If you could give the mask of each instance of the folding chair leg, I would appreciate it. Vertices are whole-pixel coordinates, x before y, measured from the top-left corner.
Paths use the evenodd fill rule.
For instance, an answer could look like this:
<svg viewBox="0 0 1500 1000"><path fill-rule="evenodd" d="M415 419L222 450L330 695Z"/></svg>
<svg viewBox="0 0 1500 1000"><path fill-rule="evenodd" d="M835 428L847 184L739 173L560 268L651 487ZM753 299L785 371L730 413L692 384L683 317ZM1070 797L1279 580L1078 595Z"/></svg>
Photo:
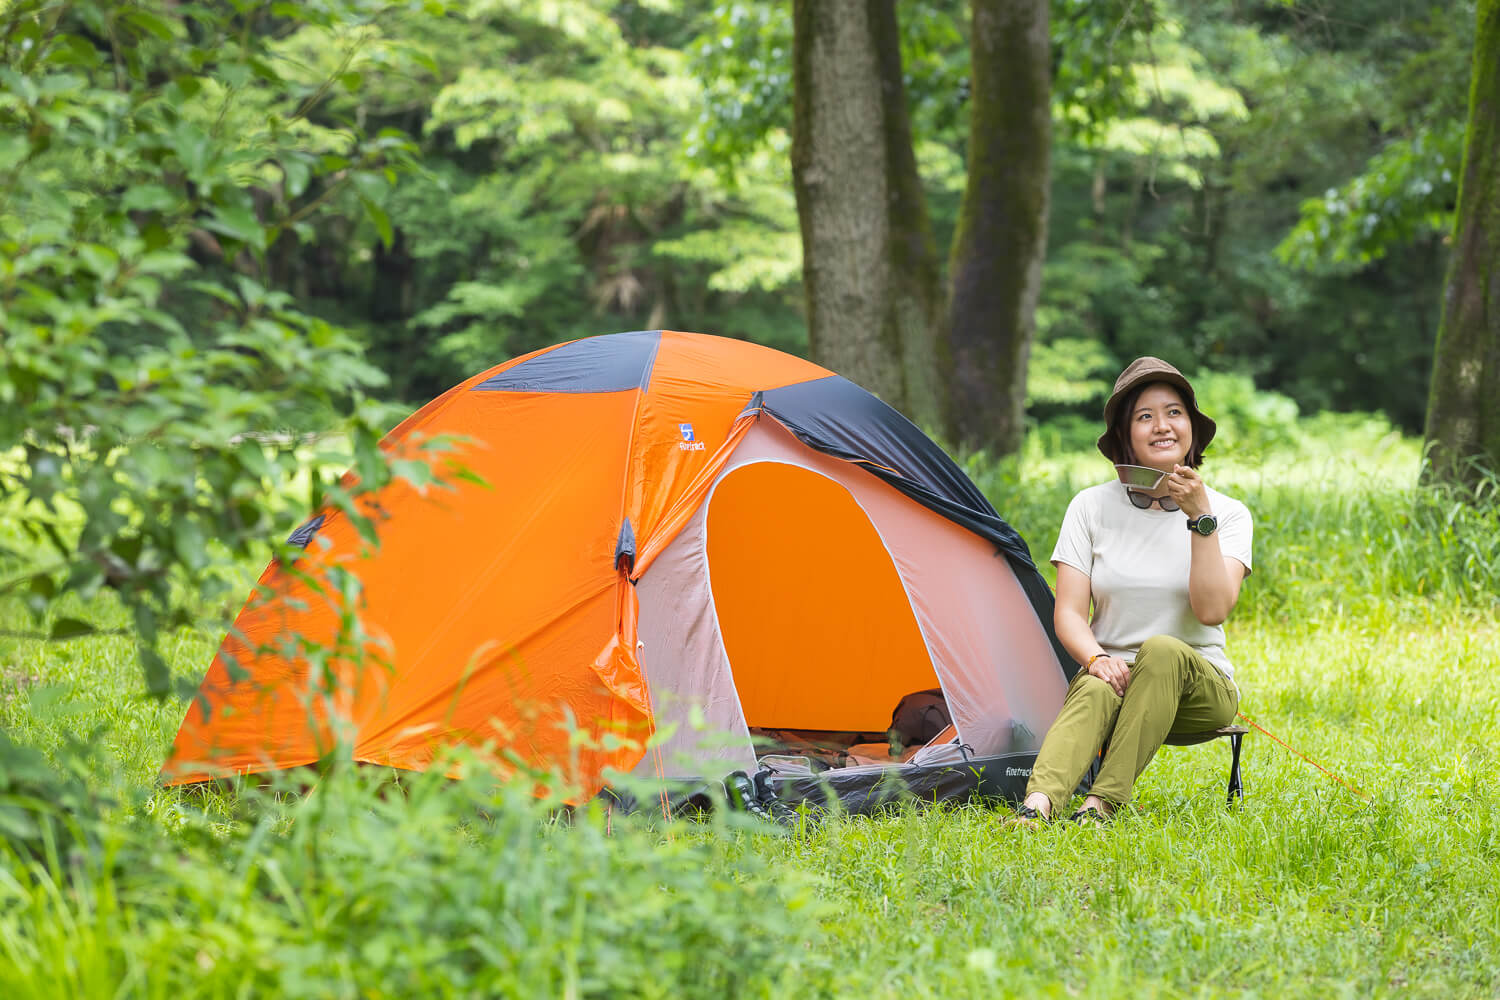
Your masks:
<svg viewBox="0 0 1500 1000"><path fill-rule="evenodd" d="M1233 806L1237 798L1242 802L1243 796L1240 765L1241 755L1241 747L1243 735L1237 733L1230 736L1232 756L1228 788L1228 805Z"/></svg>

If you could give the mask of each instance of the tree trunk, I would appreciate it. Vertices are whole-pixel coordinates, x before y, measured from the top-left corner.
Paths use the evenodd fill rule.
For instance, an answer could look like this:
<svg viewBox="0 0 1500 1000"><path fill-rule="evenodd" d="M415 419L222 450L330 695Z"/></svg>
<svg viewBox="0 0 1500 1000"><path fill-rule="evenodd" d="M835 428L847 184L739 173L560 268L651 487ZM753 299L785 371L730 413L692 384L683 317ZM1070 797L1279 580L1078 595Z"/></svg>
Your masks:
<svg viewBox="0 0 1500 1000"><path fill-rule="evenodd" d="M941 268L914 151L905 88L895 0L868 0L881 85L883 132L888 191L888 220L891 275L884 341L897 347L904 400L897 406L914 421L935 433L942 429L946 398L937 370L937 338L947 310Z"/></svg>
<svg viewBox="0 0 1500 1000"><path fill-rule="evenodd" d="M1477 487L1486 471L1500 473L1500 0L1479 0L1469 110L1451 261L1436 346L1426 425L1430 464L1427 471L1428 480Z"/></svg>
<svg viewBox="0 0 1500 1000"><path fill-rule="evenodd" d="M952 294L946 335L939 347L939 370L951 389L946 424L950 439L970 447L987 447L998 455L1016 452L1023 438L1026 373L1046 244L1051 129L1048 0L973 0L971 41L972 97L968 176L951 258Z"/></svg>
<svg viewBox="0 0 1500 1000"><path fill-rule="evenodd" d="M897 330L886 322L891 272L889 214L881 80L867 3L856 0L794 0L794 112L792 167L803 248L803 276L807 306L810 353L814 361L846 376L898 408L905 403L896 343L887 341Z"/></svg>

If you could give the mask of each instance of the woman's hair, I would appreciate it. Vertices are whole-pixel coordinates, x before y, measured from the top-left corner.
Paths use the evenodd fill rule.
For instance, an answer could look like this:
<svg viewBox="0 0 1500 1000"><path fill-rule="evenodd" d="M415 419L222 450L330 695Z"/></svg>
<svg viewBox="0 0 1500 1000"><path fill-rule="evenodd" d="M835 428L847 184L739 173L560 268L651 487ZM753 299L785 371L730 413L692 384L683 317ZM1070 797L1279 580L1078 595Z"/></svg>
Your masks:
<svg viewBox="0 0 1500 1000"><path fill-rule="evenodd" d="M1134 454L1130 444L1130 424L1136 405L1142 393L1153 386L1162 386L1174 392L1182 400L1189 414L1189 420L1192 431L1192 442L1183 463L1189 467L1196 469L1200 467L1203 459L1202 435L1196 408L1184 395L1179 388L1167 382L1148 382L1135 388L1123 399L1122 404L1116 411L1114 422L1109 429L1110 441L1115 453L1111 459L1117 464L1139 464L1139 460Z"/></svg>

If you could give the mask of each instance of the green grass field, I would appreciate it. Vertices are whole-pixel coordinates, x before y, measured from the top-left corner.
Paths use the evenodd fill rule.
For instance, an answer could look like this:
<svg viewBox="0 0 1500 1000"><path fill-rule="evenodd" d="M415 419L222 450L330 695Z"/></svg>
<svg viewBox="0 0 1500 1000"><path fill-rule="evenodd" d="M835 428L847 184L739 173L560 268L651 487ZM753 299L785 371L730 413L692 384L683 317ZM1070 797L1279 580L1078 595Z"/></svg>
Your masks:
<svg viewBox="0 0 1500 1000"><path fill-rule="evenodd" d="M697 824L622 822L584 811L567 823L516 789L414 776L333 773L306 795L279 790L195 796L155 789L154 778L184 705L149 701L125 639L98 638L51 645L0 637L0 720L13 743L41 751L54 771L49 797L74 804L77 819L32 842L57 846L0 862L0 995L7 998L260 996L777 997L1500 996L1500 798L1493 781L1500 763L1500 501L1492 492L1473 507L1416 489L1417 447L1376 425L1346 421L1292 447L1212 458L1203 472L1211 485L1245 499L1257 517L1256 568L1228 630L1248 715L1365 792L1365 799L1256 732L1246 740L1244 807L1224 808L1227 746L1164 750L1140 782L1134 806L1103 831L1057 825L1031 834L1003 827L1004 810L973 805L831 821L794 837L724 817ZM1044 562L1072 492L1108 473L1096 455L1044 456L1035 447L1015 466L972 461L968 470ZM171 650L174 669L188 677L204 670L219 635L183 634ZM0 825L15 836L22 813L0 798ZM0 629L26 626L21 608L0 605ZM114 624L105 603L66 612Z"/></svg>

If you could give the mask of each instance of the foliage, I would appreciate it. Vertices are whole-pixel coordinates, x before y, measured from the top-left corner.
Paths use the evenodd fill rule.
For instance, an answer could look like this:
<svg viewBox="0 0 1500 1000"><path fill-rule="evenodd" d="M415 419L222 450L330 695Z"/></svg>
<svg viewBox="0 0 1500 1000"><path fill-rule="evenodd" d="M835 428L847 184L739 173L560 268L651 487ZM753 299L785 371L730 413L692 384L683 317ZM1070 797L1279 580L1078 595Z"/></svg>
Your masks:
<svg viewBox="0 0 1500 1000"><path fill-rule="evenodd" d="M685 153L694 160L721 171L731 181L736 178L739 165L765 146L782 157L789 151L792 98L791 66L793 34L790 6L783 4L731 3L714 7L703 34L693 41L689 66L694 75L705 81L699 112L686 137Z"/></svg>
<svg viewBox="0 0 1500 1000"><path fill-rule="evenodd" d="M1055 149L1051 248L1039 319L1039 356L1046 356L1050 339L1089 339L1120 364L1139 354L1161 355L1188 369L1238 372L1293 399L1302 411L1379 409L1411 432L1422 425L1446 250L1422 218L1435 219L1445 197L1440 169L1427 170L1428 189L1413 170L1431 166L1434 144L1460 120L1465 73L1461 56L1472 37L1471 24L1439 5L1396 5L1370 0L1358 22L1294 16L1281 4L1164 3L1136 71L1135 109L1116 117L1093 144L1064 140ZM1318 254L1340 242L1350 254L1370 253L1364 266L1305 259L1288 251L1311 246L1297 220L1303 205L1331 190L1340 209ZM1421 137L1425 159L1383 173L1365 169L1383 151L1395 165ZM1374 199L1381 201L1380 252L1356 232ZM1059 417L1059 400L1037 399L1033 414L1044 422ZM1067 411L1091 420L1093 409Z"/></svg>
<svg viewBox="0 0 1500 1000"><path fill-rule="evenodd" d="M1152 89L1154 84L1141 73L1153 67L1145 60L1151 56L1153 41L1162 25L1166 7L1157 0L1091 3L1074 0L1052 0L1050 12L1050 24L1056 63L1053 85L1056 134L1064 140L1091 145L1101 141L1110 144L1105 135L1140 104L1142 89Z"/></svg>
<svg viewBox="0 0 1500 1000"><path fill-rule="evenodd" d="M225 593L222 558L244 559L287 530L276 494L308 455L297 453L303 428L348 429L362 488L377 487L392 475L375 444L386 412L364 396L384 381L347 333L307 313L274 282L269 256L275 247L300 240L319 211L340 194L353 194L381 228L380 192L410 163L411 143L392 131L369 136L352 123L312 123L306 114L336 89L357 85L344 72L310 76L292 52L302 32L316 33L337 54L389 6L341 0L302 8L247 4L215 9L160 3L10 3L0 17L0 323L6 330L0 363L0 468L7 517L25 531L24 542L5 546L0 593L24 594L42 633L59 642L89 635L91 624L53 612L65 595L112 591L124 602L149 690L165 694L171 678L158 646L162 633L192 622L201 598ZM368 527L352 484L315 479L302 508L338 505Z"/></svg>
<svg viewBox="0 0 1500 1000"><path fill-rule="evenodd" d="M95 815L109 802L88 783L88 770L82 765L83 754L77 751L89 741L71 737L70 751L61 755L67 769L56 770L40 750L16 744L8 733L0 729L0 842L10 853L8 859L46 863L57 871L76 860L75 853L85 847Z"/></svg>
<svg viewBox="0 0 1500 1000"><path fill-rule="evenodd" d="M1462 149L1463 127L1459 122L1442 122L1436 132L1396 140L1372 158L1366 170L1339 189L1329 189L1322 198L1303 202L1300 221L1277 248L1279 259L1307 269L1330 267L1355 270L1385 256L1392 247L1450 231L1458 183L1457 173Z"/></svg>
<svg viewBox="0 0 1500 1000"><path fill-rule="evenodd" d="M357 329L392 382L390 396L420 404L473 372L547 344L624 329L674 327L748 337L798 351L805 343L796 315L800 261L787 167L783 159L764 155L744 164L733 190L683 155L683 141L700 106L703 82L690 72L684 47L699 21L696 6L569 0L543 5L473 0L441 19L410 12L381 19L367 45L405 52L404 60L363 67L361 87L329 95L327 114L418 135L424 171L405 178L386 202L393 239L384 246L372 227L334 218L314 242L288 253L283 269L317 276L303 300L311 310ZM331 62L327 51L311 47L304 57L315 66Z"/></svg>
<svg viewBox="0 0 1500 1000"><path fill-rule="evenodd" d="M273 65L289 91L283 112L309 153L388 129L411 138L424 169L397 175L355 170L326 185L310 177L299 198L264 219L318 205L265 250L261 284L291 294L298 310L349 330L390 383L383 395L417 405L470 374L524 350L598 332L667 326L745 337L800 353L806 346L800 303L800 248L786 160L791 27L784 6L739 3L455 0L439 18L403 1L346 23L339 1L319 24L279 25ZM1435 160L1461 119L1472 19L1443 5L1361 0L1355 20L1321 19L1279 3L1056 2L1052 5L1056 141L1044 312L1062 322L1036 346L1044 371L1049 338L1092 340L1091 357L1160 353L1186 365L1249 374L1260 387L1290 395L1303 411L1379 407L1410 431L1422 424L1445 249L1434 233L1452 195ZM915 143L939 246L951 241L963 182L967 126L968 8L957 0L924 0L898 9ZM1050 376L1039 379L1032 416L1046 422L1065 411L1089 419L1088 403L1048 397ZM254 75L235 100L268 111L277 85Z"/></svg>
<svg viewBox="0 0 1500 1000"><path fill-rule="evenodd" d="M1373 100L1382 113L1380 143L1361 170L1345 183L1301 204L1300 220L1277 248L1279 258L1304 269L1358 270L1385 256L1392 248L1447 234L1452 224L1463 138L1463 96L1466 92L1475 4L1467 2L1457 5L1430 5L1426 16L1400 26L1388 25L1373 30L1375 47L1400 53L1385 100Z"/></svg>
<svg viewBox="0 0 1500 1000"><path fill-rule="evenodd" d="M438 776L340 772L326 776L306 798L279 798L269 792L244 790L225 807L211 798L162 795L152 818L105 825L99 849L76 861L70 892L58 893L54 867L37 867L31 881L0 878L0 984L10 998L97 994L105 983L153 995L446 996L571 996L584 997L761 996L822 971L801 947L820 911L807 879L775 872L753 853L729 859L699 838L616 820L610 830L597 809L560 820L519 786L491 788L479 780L454 783Z"/></svg>
<svg viewBox="0 0 1500 1000"><path fill-rule="evenodd" d="M1225 123L1243 122L1248 116L1243 97L1237 90L1213 79L1206 71L1204 56L1183 41L1181 25L1168 21L1150 37L1147 54L1151 60L1130 67L1132 86L1125 90L1113 116L1101 126L1089 147L1145 164L1149 184L1159 177L1172 177L1198 188L1204 181L1196 164L1217 159L1221 153L1214 131L1222 131Z"/></svg>

